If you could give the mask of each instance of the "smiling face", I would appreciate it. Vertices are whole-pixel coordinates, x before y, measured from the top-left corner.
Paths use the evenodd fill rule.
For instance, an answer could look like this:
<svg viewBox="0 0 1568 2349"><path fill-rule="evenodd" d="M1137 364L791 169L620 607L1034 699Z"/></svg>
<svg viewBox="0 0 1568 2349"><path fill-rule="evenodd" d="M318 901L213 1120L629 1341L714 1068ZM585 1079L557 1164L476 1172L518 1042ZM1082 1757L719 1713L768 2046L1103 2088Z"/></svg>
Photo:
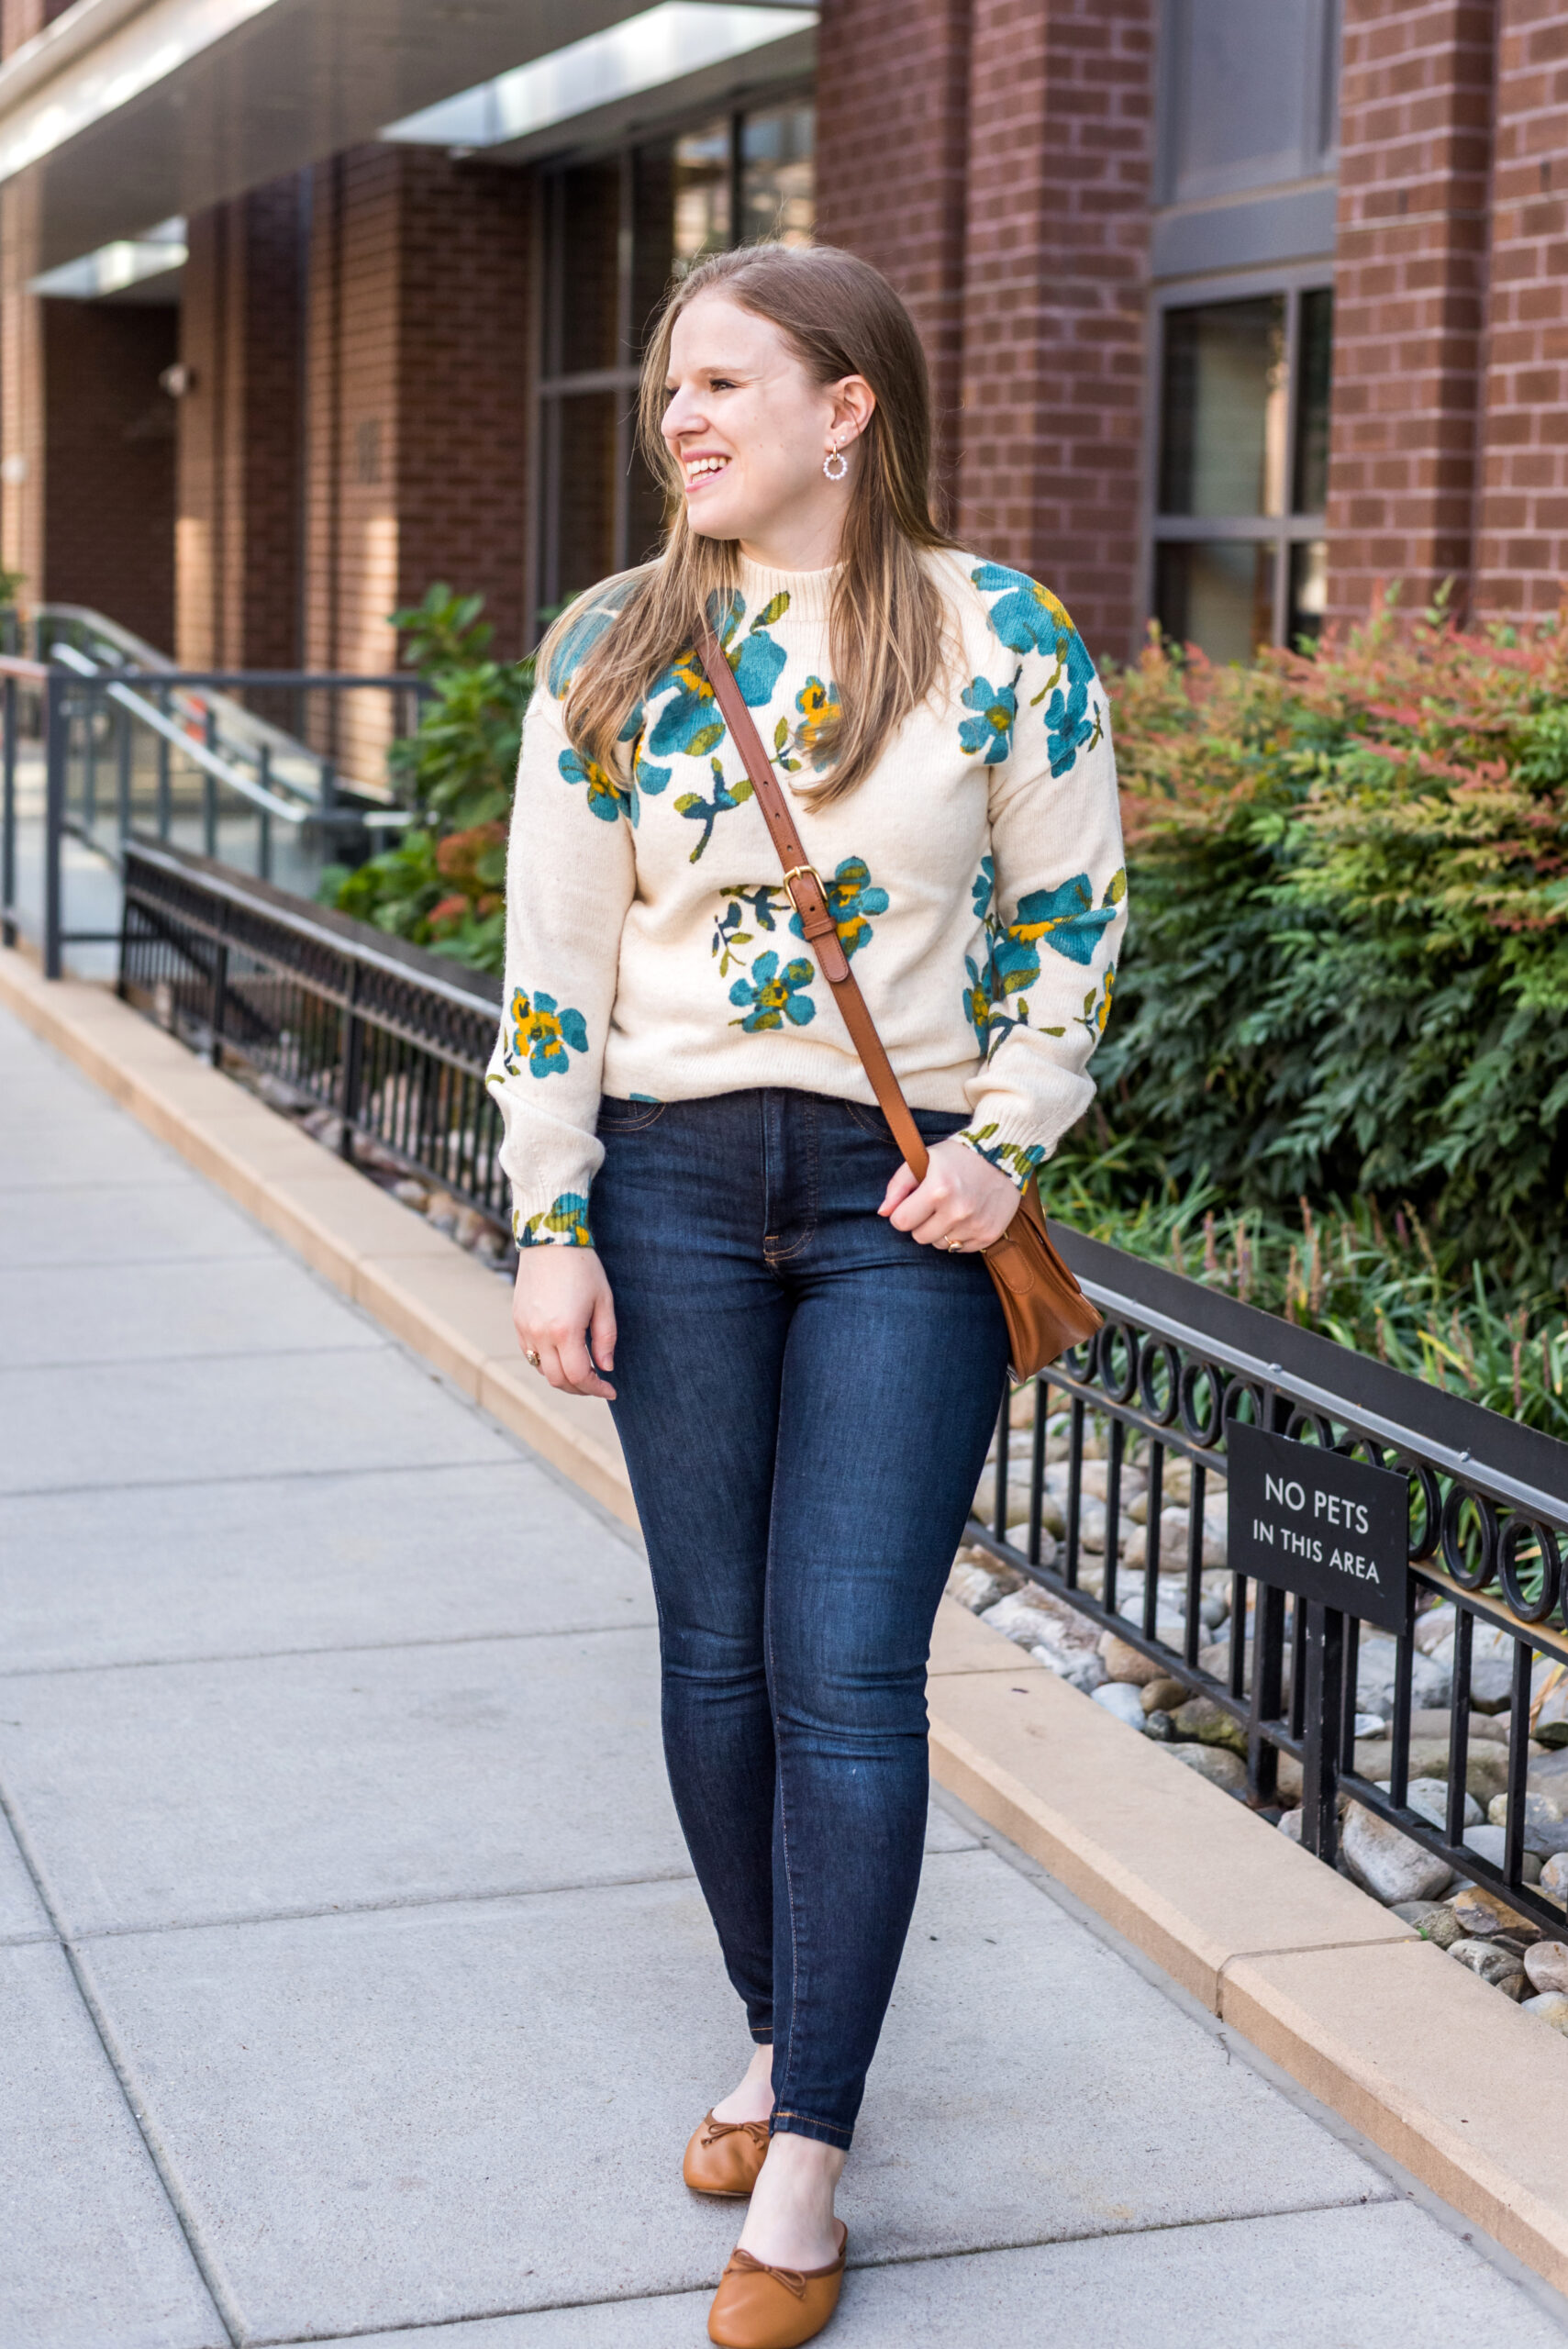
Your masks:
<svg viewBox="0 0 1568 2349"><path fill-rule="evenodd" d="M835 560L856 458L855 441L876 405L868 384L856 375L825 385L817 383L780 328L715 290L698 295L676 317L673 329L662 434L679 466L689 527L700 536L737 541L752 559L784 570L825 567ZM834 441L842 444L851 475L834 484L823 474L824 457Z"/></svg>

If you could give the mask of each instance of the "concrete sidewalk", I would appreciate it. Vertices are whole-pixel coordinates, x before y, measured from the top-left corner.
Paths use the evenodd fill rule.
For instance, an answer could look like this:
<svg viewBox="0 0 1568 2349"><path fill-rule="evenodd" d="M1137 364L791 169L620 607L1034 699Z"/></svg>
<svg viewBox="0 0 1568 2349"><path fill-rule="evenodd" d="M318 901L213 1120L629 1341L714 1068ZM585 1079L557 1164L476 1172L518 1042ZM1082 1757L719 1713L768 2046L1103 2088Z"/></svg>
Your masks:
<svg viewBox="0 0 1568 2349"><path fill-rule="evenodd" d="M418 2349L653 2349L704 2341L706 2299L736 2233L735 2211L687 2196L677 2169L685 2134L744 2060L745 2039L674 1822L658 1755L656 1651L645 1567L631 1542L4 1015L0 1015L0 1778L15 1842L0 1827L0 2340L7 2349L204 2349L354 2336ZM1541 2349L1564 2338L1562 2304L1467 2238L973 1821L936 1809L922 1899L842 2197L854 2265L831 2338L850 2349L1077 2341L1174 2349L1381 2349L1397 2328Z"/></svg>

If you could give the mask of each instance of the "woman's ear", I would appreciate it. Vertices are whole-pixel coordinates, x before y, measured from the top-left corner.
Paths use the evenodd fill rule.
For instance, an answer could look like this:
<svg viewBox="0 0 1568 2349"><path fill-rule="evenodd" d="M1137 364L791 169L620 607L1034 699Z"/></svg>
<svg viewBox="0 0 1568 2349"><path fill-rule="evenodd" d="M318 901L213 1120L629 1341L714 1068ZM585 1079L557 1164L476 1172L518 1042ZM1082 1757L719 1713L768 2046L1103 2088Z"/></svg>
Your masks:
<svg viewBox="0 0 1568 2349"><path fill-rule="evenodd" d="M833 429L846 441L863 433L876 405L876 395L868 382L861 375L851 375L840 380L833 388Z"/></svg>

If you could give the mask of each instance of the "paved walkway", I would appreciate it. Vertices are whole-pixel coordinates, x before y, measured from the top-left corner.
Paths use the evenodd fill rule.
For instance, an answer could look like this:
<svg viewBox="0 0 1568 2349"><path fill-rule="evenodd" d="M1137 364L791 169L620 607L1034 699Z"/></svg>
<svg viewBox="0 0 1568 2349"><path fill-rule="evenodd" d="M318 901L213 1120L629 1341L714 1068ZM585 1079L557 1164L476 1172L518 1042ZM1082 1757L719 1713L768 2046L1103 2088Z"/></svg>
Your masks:
<svg viewBox="0 0 1568 2349"><path fill-rule="evenodd" d="M685 2194L677 2171L684 2138L745 2054L739 2019L676 1829L659 1763L653 1620L643 1564L628 1541L4 1016L0 1019L0 1783L16 1840L0 1825L0 2336L6 2349L210 2349L354 2336L391 2349L695 2349L736 2218ZM1104 2349L1380 2349L1407 2332L1559 2349L1562 2308L1492 2261L970 1820L934 1809L921 1903L843 2195L854 2264L833 2338L846 2349L958 2349L1078 2341Z"/></svg>

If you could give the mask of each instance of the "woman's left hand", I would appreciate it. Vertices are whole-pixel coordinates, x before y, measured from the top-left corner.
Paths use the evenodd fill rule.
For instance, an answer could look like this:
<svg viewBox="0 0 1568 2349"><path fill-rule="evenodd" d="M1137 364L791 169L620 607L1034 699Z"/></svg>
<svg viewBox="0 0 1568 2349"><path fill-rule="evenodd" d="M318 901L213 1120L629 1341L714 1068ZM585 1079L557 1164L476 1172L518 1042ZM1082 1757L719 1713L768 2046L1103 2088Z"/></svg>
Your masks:
<svg viewBox="0 0 1568 2349"><path fill-rule="evenodd" d="M902 1163L890 1181L879 1212L922 1244L973 1252L988 1247L1003 1235L1018 1210L1020 1194L1011 1179L955 1137L932 1147L927 1174L919 1184L907 1165Z"/></svg>

